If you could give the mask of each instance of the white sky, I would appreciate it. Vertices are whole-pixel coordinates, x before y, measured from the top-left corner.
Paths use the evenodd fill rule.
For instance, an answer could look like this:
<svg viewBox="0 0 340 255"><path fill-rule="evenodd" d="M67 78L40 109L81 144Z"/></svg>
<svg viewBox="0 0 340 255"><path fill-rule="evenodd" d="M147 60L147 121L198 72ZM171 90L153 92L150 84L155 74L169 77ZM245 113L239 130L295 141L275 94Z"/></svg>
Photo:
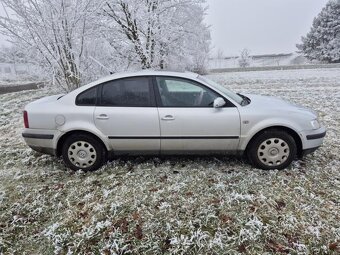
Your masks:
<svg viewBox="0 0 340 255"><path fill-rule="evenodd" d="M206 0L209 7L207 14L206 21L211 27L212 41L213 51L215 52L219 49L223 50L226 55L238 55L243 48L247 48L254 54L287 53L296 51L295 45L300 42L300 38L308 32L314 18L326 4L328 0ZM5 44L5 38L0 34L0 44ZM0 4L0 15L4 15L3 7Z"/></svg>
<svg viewBox="0 0 340 255"><path fill-rule="evenodd" d="M226 55L238 55L243 48L248 48L252 54L290 53L297 50L295 45L300 42L301 36L306 35L310 28L314 18L326 4L329 0L207 0L209 7L206 21L211 27L213 49L215 53L219 49L223 50Z"/></svg>

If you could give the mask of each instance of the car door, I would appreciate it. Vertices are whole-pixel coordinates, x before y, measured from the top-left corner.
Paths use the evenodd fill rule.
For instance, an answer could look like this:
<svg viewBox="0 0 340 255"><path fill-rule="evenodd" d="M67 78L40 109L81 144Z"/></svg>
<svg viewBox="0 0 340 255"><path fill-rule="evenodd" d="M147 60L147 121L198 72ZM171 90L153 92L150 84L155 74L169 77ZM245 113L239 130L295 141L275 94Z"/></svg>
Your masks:
<svg viewBox="0 0 340 255"><path fill-rule="evenodd" d="M100 99L94 113L95 123L97 127L104 135L108 137L111 146L116 154L150 154L159 153L160 149L160 132L158 111L156 106L154 92L150 77L134 77L110 81L102 85L100 89Z"/></svg>
<svg viewBox="0 0 340 255"><path fill-rule="evenodd" d="M156 85L156 94L159 107L160 128L161 132L161 153L165 154L174 152L187 153L196 153L200 152L209 153L215 153L231 151L236 151L238 146L240 133L240 118L238 110L230 101L225 107L219 108L214 108L213 103L216 98L221 97L218 93L203 85L194 81L181 78L167 77L160 76L155 78L154 82Z"/></svg>

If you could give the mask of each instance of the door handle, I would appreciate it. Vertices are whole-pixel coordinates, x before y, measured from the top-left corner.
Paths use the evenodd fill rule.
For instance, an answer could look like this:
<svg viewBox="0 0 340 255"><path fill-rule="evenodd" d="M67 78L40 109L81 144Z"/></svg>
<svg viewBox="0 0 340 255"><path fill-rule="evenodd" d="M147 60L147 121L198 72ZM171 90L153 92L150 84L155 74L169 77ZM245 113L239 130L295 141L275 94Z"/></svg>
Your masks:
<svg viewBox="0 0 340 255"><path fill-rule="evenodd" d="M171 120L175 120L175 118L171 115L167 115L163 117L162 120L168 121Z"/></svg>
<svg viewBox="0 0 340 255"><path fill-rule="evenodd" d="M105 114L101 114L95 118L103 120L106 120L110 118Z"/></svg>

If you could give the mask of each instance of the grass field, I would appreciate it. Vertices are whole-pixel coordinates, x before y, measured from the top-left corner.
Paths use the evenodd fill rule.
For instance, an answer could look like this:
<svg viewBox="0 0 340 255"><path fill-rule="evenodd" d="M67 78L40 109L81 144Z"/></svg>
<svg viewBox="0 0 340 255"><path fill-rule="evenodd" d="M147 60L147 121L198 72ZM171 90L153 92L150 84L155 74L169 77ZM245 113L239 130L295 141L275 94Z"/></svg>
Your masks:
<svg viewBox="0 0 340 255"><path fill-rule="evenodd" d="M66 169L60 159L32 152L24 143L21 137L22 119L22 109L28 102L56 92L46 89L13 93L0 96L0 254L240 254L340 254L340 69L316 69L312 70L296 70L215 74L210 77L235 91L276 96L316 110L328 131L323 147L303 160L297 161L288 169L283 171L265 171L254 169L240 159L225 157L181 157L116 159L95 173L72 172Z"/></svg>

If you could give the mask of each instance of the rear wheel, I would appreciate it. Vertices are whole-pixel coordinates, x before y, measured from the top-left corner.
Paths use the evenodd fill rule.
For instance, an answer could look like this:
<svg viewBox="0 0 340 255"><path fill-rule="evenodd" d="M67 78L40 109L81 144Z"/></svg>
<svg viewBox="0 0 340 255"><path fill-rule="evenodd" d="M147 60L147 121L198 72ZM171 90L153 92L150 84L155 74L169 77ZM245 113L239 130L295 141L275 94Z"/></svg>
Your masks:
<svg viewBox="0 0 340 255"><path fill-rule="evenodd" d="M62 152L62 156L64 161L67 166L73 170L94 171L102 166L106 159L106 150L102 144L95 138L91 136L84 134L73 134L66 139L63 145Z"/></svg>
<svg viewBox="0 0 340 255"><path fill-rule="evenodd" d="M294 138L286 132L278 130L269 130L263 132L254 139L249 146L248 151L248 157L253 166L262 169L267 170L276 169L280 170L285 168L289 166L292 162L296 156L297 152L297 147Z"/></svg>

